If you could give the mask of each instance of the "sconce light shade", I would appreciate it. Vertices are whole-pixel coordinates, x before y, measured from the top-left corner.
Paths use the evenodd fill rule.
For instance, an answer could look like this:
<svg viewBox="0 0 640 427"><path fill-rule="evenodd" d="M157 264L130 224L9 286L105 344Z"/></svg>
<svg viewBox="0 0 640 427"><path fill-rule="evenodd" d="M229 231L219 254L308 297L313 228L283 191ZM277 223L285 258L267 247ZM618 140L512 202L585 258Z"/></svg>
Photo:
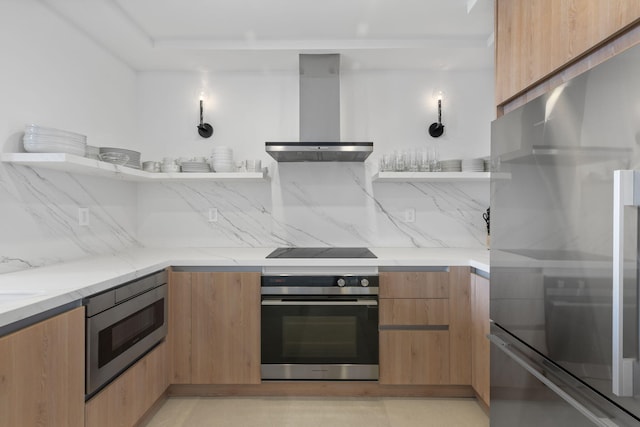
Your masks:
<svg viewBox="0 0 640 427"><path fill-rule="evenodd" d="M444 126L442 123L442 101L440 97L438 100L438 121L431 124L429 127L428 131L431 137L437 138L443 135L444 131Z"/></svg>
<svg viewBox="0 0 640 427"><path fill-rule="evenodd" d="M204 138L208 138L212 136L214 131L211 125L203 122L203 107L204 93L201 93L200 98L199 104L200 110L200 121L197 127L199 135Z"/></svg>

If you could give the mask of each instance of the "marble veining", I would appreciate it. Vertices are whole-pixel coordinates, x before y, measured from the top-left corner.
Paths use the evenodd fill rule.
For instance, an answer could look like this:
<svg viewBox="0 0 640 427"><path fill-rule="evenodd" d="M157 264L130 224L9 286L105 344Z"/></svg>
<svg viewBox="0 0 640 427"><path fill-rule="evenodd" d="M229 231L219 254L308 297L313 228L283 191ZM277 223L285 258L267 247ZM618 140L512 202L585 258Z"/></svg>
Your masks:
<svg viewBox="0 0 640 427"><path fill-rule="evenodd" d="M330 163L274 164L270 182L253 184L241 183L167 183L162 185L140 184L138 222L138 238L147 246L163 247L169 245L190 246L249 247L282 246L367 246L390 247L484 247L486 231L482 215L489 203L488 184L471 182L449 183L376 183L369 180L373 172L368 164ZM405 222L404 213L408 209L415 209L415 222ZM209 222L209 208L217 208L218 222Z"/></svg>
<svg viewBox="0 0 640 427"><path fill-rule="evenodd" d="M280 164L272 163L270 179L263 182L213 181L138 183L4 164L0 165L0 200L4 201L0 226L3 238L0 244L0 273L63 262L81 257L119 253L128 248L145 247L243 247L252 248L290 246L348 246L438 248L482 248L485 244L485 226L482 215L489 203L488 183L371 182L373 171L370 163L304 163ZM78 207L90 208L90 227L78 226ZM407 222L404 215L409 208L415 211L415 222ZM211 209L217 210L217 221L210 220Z"/></svg>
<svg viewBox="0 0 640 427"><path fill-rule="evenodd" d="M0 302L0 335L3 327L51 309L79 301L85 297L170 266L240 267L257 268L284 268L305 269L318 267L335 269L340 268L392 266L472 266L489 272L489 251L484 249L410 248L370 248L379 258L337 260L333 259L267 259L266 256L275 248L248 248L244 247L212 248L180 248L173 247L164 249L154 248L133 248L120 253L89 257L36 268L26 269L0 275L0 292L18 290L29 292L38 291L33 296L18 300Z"/></svg>
<svg viewBox="0 0 640 427"><path fill-rule="evenodd" d="M0 273L56 263L85 256L119 252L127 248L141 246L136 237L134 225L135 189L125 184L102 179L52 171L42 170L24 166L0 165L0 200L4 200L1 225L3 238L0 242ZM90 210L90 226L80 226L78 222L78 210L81 206Z"/></svg>

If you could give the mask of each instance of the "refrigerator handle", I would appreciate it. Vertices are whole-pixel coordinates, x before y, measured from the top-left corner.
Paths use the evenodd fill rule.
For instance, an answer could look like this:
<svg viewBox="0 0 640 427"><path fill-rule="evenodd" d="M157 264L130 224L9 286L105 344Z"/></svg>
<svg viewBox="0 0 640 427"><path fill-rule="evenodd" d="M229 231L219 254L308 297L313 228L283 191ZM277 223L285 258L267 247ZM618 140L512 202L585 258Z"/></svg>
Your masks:
<svg viewBox="0 0 640 427"><path fill-rule="evenodd" d="M624 224L624 212L626 206L638 206L640 201L640 172L632 170L614 170L613 229L613 269L612 292L613 299L612 304L612 393L621 397L633 397L633 372L634 358L624 358L623 352L624 344Z"/></svg>
<svg viewBox="0 0 640 427"><path fill-rule="evenodd" d="M602 427L613 427L618 425L610 419L598 416L547 377L544 373L540 371L523 357L517 354L517 349L513 349L510 345L501 338L493 334L489 334L487 338L510 358L514 361L546 386L596 425Z"/></svg>

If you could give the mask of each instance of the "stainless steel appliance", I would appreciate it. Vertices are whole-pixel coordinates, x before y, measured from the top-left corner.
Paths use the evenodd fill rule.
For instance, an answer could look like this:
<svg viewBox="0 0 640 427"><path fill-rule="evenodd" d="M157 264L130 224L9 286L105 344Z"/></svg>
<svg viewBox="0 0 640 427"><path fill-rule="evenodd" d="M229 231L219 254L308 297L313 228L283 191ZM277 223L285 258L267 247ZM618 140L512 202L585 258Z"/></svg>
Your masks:
<svg viewBox="0 0 640 427"><path fill-rule="evenodd" d="M494 121L492 125L491 232L491 317L492 321L491 426L613 426L640 425L639 313L638 272L639 217L636 209L640 201L640 66L640 48L636 46Z"/></svg>
<svg viewBox="0 0 640 427"><path fill-rule="evenodd" d="M340 54L299 54L300 82L300 141L292 142L265 142L265 151L279 162L331 161L362 162L373 152L373 142L350 142L342 141L340 137L340 81L339 77L340 63Z"/></svg>
<svg viewBox="0 0 640 427"><path fill-rule="evenodd" d="M137 279L105 292L86 298L84 302L86 309L86 385L85 392L88 398L98 391L111 380L149 351L167 335L167 274L165 270Z"/></svg>
<svg viewBox="0 0 640 427"><path fill-rule="evenodd" d="M377 267L301 267L283 268L264 268L262 279L261 338L262 378L266 380L378 380L378 280ZM271 257L284 258L335 258L376 257L365 248L284 248L274 252Z"/></svg>

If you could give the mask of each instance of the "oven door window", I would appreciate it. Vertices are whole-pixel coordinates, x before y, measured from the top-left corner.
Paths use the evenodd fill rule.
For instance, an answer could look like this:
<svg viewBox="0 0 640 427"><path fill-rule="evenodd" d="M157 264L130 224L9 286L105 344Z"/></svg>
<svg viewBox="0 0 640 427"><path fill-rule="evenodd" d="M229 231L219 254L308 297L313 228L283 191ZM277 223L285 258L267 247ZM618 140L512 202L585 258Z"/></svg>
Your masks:
<svg viewBox="0 0 640 427"><path fill-rule="evenodd" d="M318 364L344 363L353 364L378 364L378 306L361 306L301 305L271 306L262 306L262 364L287 364L291 363Z"/></svg>
<svg viewBox="0 0 640 427"><path fill-rule="evenodd" d="M164 323L164 299L160 299L152 304L138 311L100 331L98 335L98 369L107 364L155 330L161 327Z"/></svg>

